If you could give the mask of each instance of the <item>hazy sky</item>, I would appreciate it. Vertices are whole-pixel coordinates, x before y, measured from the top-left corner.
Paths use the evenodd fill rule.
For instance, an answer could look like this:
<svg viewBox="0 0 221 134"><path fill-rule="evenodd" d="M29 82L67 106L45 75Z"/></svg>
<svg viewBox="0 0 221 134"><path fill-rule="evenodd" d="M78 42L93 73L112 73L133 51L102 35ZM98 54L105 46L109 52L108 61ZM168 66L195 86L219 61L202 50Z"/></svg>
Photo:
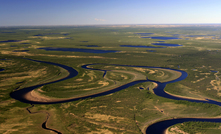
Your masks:
<svg viewBox="0 0 221 134"><path fill-rule="evenodd" d="M0 0L0 26L9 26L32 25L83 25L106 24L182 24L205 23L221 23L221 0Z"/></svg>

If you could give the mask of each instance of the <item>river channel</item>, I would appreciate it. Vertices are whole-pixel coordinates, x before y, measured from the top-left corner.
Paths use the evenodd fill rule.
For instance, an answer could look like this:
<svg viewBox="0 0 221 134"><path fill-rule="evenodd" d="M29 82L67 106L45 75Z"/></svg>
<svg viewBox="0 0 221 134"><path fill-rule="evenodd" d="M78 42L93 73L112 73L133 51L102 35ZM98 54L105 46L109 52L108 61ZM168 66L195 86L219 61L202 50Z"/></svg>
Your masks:
<svg viewBox="0 0 221 134"><path fill-rule="evenodd" d="M154 82L158 84L158 86L154 89L153 90L156 95L170 99L179 100L185 100L193 102L197 102L208 103L217 105L221 106L221 102L219 102L212 100L206 99L208 100L200 100L184 98L178 97L168 94L164 91L166 84L177 82L185 79L188 75L185 71L172 69L168 68L155 67L147 66L125 65L113 64L91 64L83 65L82 68L92 70L96 70L104 72L104 77L106 73L106 72L111 70L104 70L100 69L90 68L91 65L109 65L118 66L131 67L150 68L165 69L177 71L183 74L178 78L177 79L166 82L161 82L163 83L156 81L147 79L145 80L141 80L135 81L128 83L116 88L101 92L94 94L72 98L67 99L55 100L45 102L39 101L34 101L26 99L25 96L26 94L35 89L44 85L55 83L61 81L72 78L78 75L77 71L71 67L64 65L45 61L41 61L37 60L27 59L35 62L38 62L50 64L58 66L68 71L69 75L64 78L50 82L45 83L28 87L22 89L16 90L10 94L11 97L22 102L32 104L49 104L62 103L79 100L79 99L83 99L96 97L106 95L122 90L139 83L148 82ZM178 119L173 119L165 120L158 122L155 123L147 127L146 132L148 134L163 134L167 128L175 124L190 121L202 121L217 122L221 122L221 118L176 118Z"/></svg>

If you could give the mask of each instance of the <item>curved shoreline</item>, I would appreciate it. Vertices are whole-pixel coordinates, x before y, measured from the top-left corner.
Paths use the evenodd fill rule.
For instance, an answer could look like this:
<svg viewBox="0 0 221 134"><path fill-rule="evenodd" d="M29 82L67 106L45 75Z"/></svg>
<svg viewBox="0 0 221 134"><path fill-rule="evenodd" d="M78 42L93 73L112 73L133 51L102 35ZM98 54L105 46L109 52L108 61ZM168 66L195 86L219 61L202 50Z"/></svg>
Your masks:
<svg viewBox="0 0 221 134"><path fill-rule="evenodd" d="M72 78L76 76L77 76L78 72L74 69L65 65L50 62L42 61L37 60L27 59L28 60L50 64L58 66L68 71L69 75L65 77L58 80L53 81L42 84L37 85L28 87L18 90L15 91L10 94L11 97L25 103L36 104L51 104L68 102L77 100L82 99L91 98L106 95L116 92L134 85L139 83L148 82L153 82L157 83L158 86L153 89L154 93L159 96L170 99L179 100L185 100L193 102L198 102L214 104L220 106L221 106L221 102L216 101L208 99L204 100L200 100L198 99L181 97L170 94L165 92L164 89L166 85L167 84L175 82L180 81L186 78L188 75L185 71L167 68L156 67L146 66L124 65L114 64L101 64L104 65L112 65L116 66L133 67L149 68L166 69L176 71L181 73L181 76L173 80L172 80L165 82L160 82L152 80L147 79L145 80L138 80L130 82L115 88L97 93L92 94L73 98L59 99L52 99L45 101L38 101L28 100L25 96L33 90L44 85L55 83L61 81ZM186 122L186 120L191 121L206 121L221 122L221 118L215 118L181 118L171 119L160 121L148 126L145 132L149 134L154 133L164 133L165 130L170 126L168 122L176 121L176 123L172 124L172 125L176 124L180 122ZM89 66L92 65L101 65L99 64L87 64L87 65L80 66L85 69L103 71L105 77L106 72L111 70L106 70L90 68ZM163 128L159 129L159 128L163 126Z"/></svg>
<svg viewBox="0 0 221 134"><path fill-rule="evenodd" d="M123 85L121 85L112 89L107 90L92 94L80 96L79 97L67 98L58 98L52 99L44 97L38 98L36 98L33 96L31 94L33 90L40 87L44 85L55 83L61 81L72 78L76 76L77 76L78 72L74 69L65 65L50 62L42 61L37 60L27 59L32 61L45 63L55 65L61 67L69 72L69 74L68 76L55 81L49 82L42 84L37 85L28 87L18 90L15 91L10 94L11 97L25 103L36 104L50 104L61 103L79 100L79 99L83 99L96 97L110 94L116 92L134 85L140 83L151 81L151 80L148 79L144 80L138 80L127 83ZM128 67L138 67L149 68L153 68L162 69L159 67L139 66L131 65L127 65L109 64L101 64L104 65L125 66ZM112 71L110 70L104 70L91 68L88 66L93 65L100 65L98 64L89 64L81 66L82 68L87 69L94 70L103 71L105 75L107 71ZM163 69L167 69L176 71L178 70L166 68L161 68ZM173 80L172 80L168 82L175 81Z"/></svg>
<svg viewBox="0 0 221 134"><path fill-rule="evenodd" d="M152 124L147 127L146 132L148 134L165 134L166 130L171 126L175 125L175 124L191 121L195 121L210 122L217 122L215 123L221 122L221 117L219 118L215 117L213 118L211 117L207 118L203 118L197 117L199 118L187 117L185 117L180 118L176 118L168 119L157 122L156 122Z"/></svg>

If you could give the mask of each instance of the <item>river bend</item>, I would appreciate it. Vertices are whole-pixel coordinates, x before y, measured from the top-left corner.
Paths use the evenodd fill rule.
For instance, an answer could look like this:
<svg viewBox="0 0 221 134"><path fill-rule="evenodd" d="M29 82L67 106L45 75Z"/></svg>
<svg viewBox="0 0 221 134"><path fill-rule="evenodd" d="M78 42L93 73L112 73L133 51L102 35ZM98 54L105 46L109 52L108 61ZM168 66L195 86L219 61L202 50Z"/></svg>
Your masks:
<svg viewBox="0 0 221 134"><path fill-rule="evenodd" d="M185 100L193 102L197 102L208 103L217 105L221 106L221 102L219 102L212 100L206 99L208 100L199 100L195 99L183 98L175 96L168 94L164 91L166 84L173 83L185 79L188 75L185 71L172 69L168 68L164 68L147 66L124 65L114 64L91 64L83 65L82 68L86 69L102 71L105 74L102 76L105 76L106 72L111 70L106 70L90 68L89 66L92 65L111 65L116 66L133 67L150 68L165 69L177 71L181 73L182 75L178 78L177 79L166 82L160 82L152 80L147 79L145 80L139 80L128 83L116 88L109 90L90 95L83 96L79 97L60 100L43 102L41 101L34 101L26 99L25 96L28 92L30 92L35 89L44 85L55 83L61 81L72 78L78 75L77 71L71 67L64 65L56 63L51 62L28 59L26 59L36 62L40 62L55 65L60 67L68 71L69 75L64 78L50 82L49 82L42 84L32 86L17 90L11 93L10 96L15 99L25 103L34 104L49 104L62 103L79 100L79 99L83 99L96 97L106 95L122 90L139 83L148 82L154 82L158 84L158 86L154 89L153 90L156 95L170 99L179 100ZM147 126L146 133L149 134L163 134L167 128L175 124L184 122L189 121L202 121L217 122L221 122L221 118L180 118L178 119L171 119L158 122L153 124L148 127Z"/></svg>

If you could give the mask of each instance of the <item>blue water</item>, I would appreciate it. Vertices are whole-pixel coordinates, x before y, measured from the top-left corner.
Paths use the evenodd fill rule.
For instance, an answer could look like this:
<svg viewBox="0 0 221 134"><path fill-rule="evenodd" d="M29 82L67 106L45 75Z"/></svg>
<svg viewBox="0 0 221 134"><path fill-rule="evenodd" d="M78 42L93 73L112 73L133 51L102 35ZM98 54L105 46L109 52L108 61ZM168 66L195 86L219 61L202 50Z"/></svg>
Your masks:
<svg viewBox="0 0 221 134"><path fill-rule="evenodd" d="M44 85L54 83L68 79L77 76L78 72L74 69L65 65L50 62L27 59L32 61L45 63L55 65L61 67L65 69L69 72L68 76L59 80L54 81L25 88L18 90L15 91L10 94L11 97L18 100L22 102L33 104L51 104L68 102L77 100L82 99L91 98L106 95L122 90L139 83L148 82L154 82L158 84L158 86L154 89L153 90L156 95L166 98L170 99L179 100L184 100L192 102L197 102L213 104L220 106L221 106L221 102L219 102L212 100L207 99L205 100L197 100L185 98L181 98L167 94L164 90L166 84L177 82L185 79L188 75L185 71L172 69L168 68L162 68L165 69L177 71L181 73L181 76L177 79L162 83L157 81L146 79L148 80L139 80L131 82L111 90L106 91L95 94L72 99L59 101L55 102L42 102L30 101L25 99L24 96L26 93L31 91L36 88L40 87ZM149 134L163 134L163 133L168 127L178 123L180 123L188 121L204 121L217 122L221 122L221 118L208 119L202 118L199 119L195 118L182 118L178 119L174 119L166 120L155 123L151 125L146 129L146 133ZM102 70L94 68L90 68L91 65L111 65L116 66L131 67L152 68L160 68L160 67L140 66L128 65L108 64L88 64L86 65L80 66L85 69L103 71L105 75L108 70Z"/></svg>
<svg viewBox="0 0 221 134"><path fill-rule="evenodd" d="M152 52L156 52L156 50L147 50L145 51Z"/></svg>
<svg viewBox="0 0 221 134"><path fill-rule="evenodd" d="M36 35L32 35L35 36L45 36L42 34L38 34Z"/></svg>
<svg viewBox="0 0 221 134"><path fill-rule="evenodd" d="M152 45L156 45L165 46L171 47L184 46L179 44L175 44L163 43L152 43Z"/></svg>
<svg viewBox="0 0 221 134"><path fill-rule="evenodd" d="M46 33L42 34L38 34L33 36L41 36L50 35L59 34L61 33Z"/></svg>
<svg viewBox="0 0 221 134"><path fill-rule="evenodd" d="M183 38L173 37L140 37L142 38L146 38L155 39L168 40L177 39L181 39Z"/></svg>
<svg viewBox="0 0 221 134"><path fill-rule="evenodd" d="M165 130L169 127L178 123L181 123L190 121L194 121L209 122L221 122L221 118L214 119L198 118L177 118L179 119L174 119L166 120L159 122L153 124L146 129L146 134L164 134Z"/></svg>
<svg viewBox="0 0 221 134"><path fill-rule="evenodd" d="M11 42L20 42L22 40L7 40L5 41L0 41L0 43L4 43Z"/></svg>
<svg viewBox="0 0 221 134"><path fill-rule="evenodd" d="M166 48L164 47L156 47L152 46L138 45L120 45L120 47L130 47L143 48Z"/></svg>
<svg viewBox="0 0 221 134"><path fill-rule="evenodd" d="M72 99L53 102L48 101L48 102L33 101L25 100L27 99L23 96L27 93L35 89L44 85L45 85L58 82L61 81L72 78L76 76L77 76L78 72L74 69L65 65L50 62L27 59L35 62L40 62L55 65L63 68L69 72L69 75L66 77L59 80L57 80L43 84L36 85L34 86L28 87L18 90L15 91L10 94L11 97L25 103L36 104L51 104L68 102L77 100L82 99L91 98L106 95L122 90L139 83L148 82L148 81L152 82L152 80L139 80L131 82L121 86L114 89L102 92L95 94ZM133 67L152 68L160 68L158 67L141 66L127 65L109 64L89 64L81 66L82 68L92 70L96 70L104 72L104 76L105 75L107 71L111 71L109 70L103 70L94 68L90 68L89 66L94 65L109 65L118 66L129 67ZM182 76L176 80L170 81L166 83L161 83L164 84L170 83L182 80L187 76L187 75L188 74L183 71L178 70L178 71L183 72ZM161 88L158 88L158 90L163 90L162 86ZM170 69L168 68L163 68L166 69ZM173 69L172 69L170 70L175 70Z"/></svg>
<svg viewBox="0 0 221 134"><path fill-rule="evenodd" d="M13 50L13 52L28 52L30 50Z"/></svg>
<svg viewBox="0 0 221 134"><path fill-rule="evenodd" d="M42 49L48 51L65 51L74 52L78 52L93 53L115 53L120 51L112 50L102 50L90 49L76 48L61 48L49 47L45 47L43 48L39 48L37 49Z"/></svg>
<svg viewBox="0 0 221 134"><path fill-rule="evenodd" d="M3 71L5 70L0 68L0 72Z"/></svg>
<svg viewBox="0 0 221 134"><path fill-rule="evenodd" d="M59 80L57 80L43 84L36 85L34 86L28 87L18 90L15 91L11 93L10 94L11 97L25 103L34 104L52 104L54 103L40 102L30 101L25 99L24 97L24 93L25 94L35 89L44 85L50 84L65 80L72 78L78 75L78 72L74 69L72 67L68 67L68 66L56 63L49 62L45 61L41 61L29 59L26 60L30 60L35 62L39 62L43 63L50 64L61 67L62 68L63 68L69 72L69 75L66 77Z"/></svg>
<svg viewBox="0 0 221 134"><path fill-rule="evenodd" d="M211 70L209 71L212 72L217 73L219 71Z"/></svg>
<svg viewBox="0 0 221 134"><path fill-rule="evenodd" d="M139 87L139 89L143 90L144 88L143 87Z"/></svg>

